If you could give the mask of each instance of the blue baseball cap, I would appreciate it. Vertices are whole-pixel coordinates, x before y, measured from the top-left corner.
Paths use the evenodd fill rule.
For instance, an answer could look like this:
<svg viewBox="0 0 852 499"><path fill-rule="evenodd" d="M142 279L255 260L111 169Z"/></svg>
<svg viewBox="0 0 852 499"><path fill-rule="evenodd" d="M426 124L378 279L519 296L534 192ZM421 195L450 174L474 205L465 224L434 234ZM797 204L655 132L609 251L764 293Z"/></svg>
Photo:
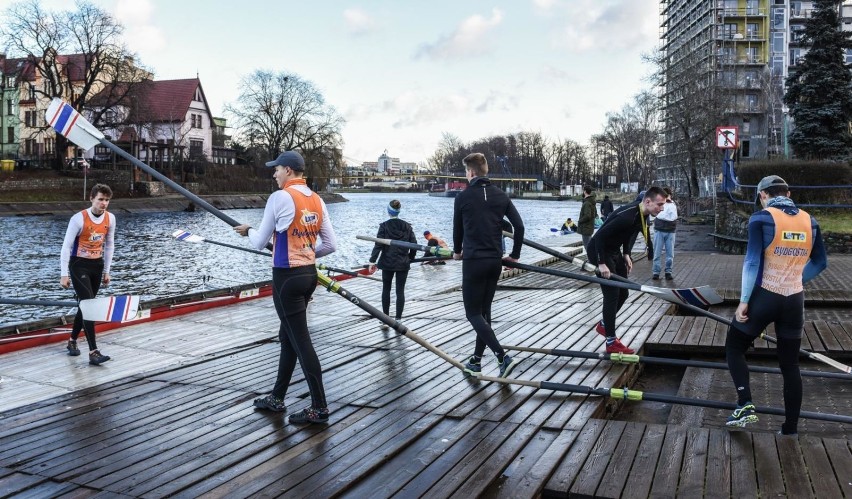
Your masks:
<svg viewBox="0 0 852 499"><path fill-rule="evenodd" d="M289 167L296 171L305 171L305 163L303 157L298 152L292 151L287 151L280 154L274 161L267 162L264 164L268 167L274 167L278 166Z"/></svg>

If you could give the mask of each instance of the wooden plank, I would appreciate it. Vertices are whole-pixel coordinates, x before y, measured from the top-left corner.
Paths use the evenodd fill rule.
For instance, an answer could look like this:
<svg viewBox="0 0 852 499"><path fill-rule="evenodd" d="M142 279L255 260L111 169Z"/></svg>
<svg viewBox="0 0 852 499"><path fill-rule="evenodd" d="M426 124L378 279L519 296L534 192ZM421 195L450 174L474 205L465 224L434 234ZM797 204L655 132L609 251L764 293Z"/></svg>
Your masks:
<svg viewBox="0 0 852 499"><path fill-rule="evenodd" d="M844 328L837 322L827 322L826 324L844 353L852 352L852 337L850 337Z"/></svg>
<svg viewBox="0 0 852 499"><path fill-rule="evenodd" d="M797 438L776 435L776 443L778 450L778 456L780 463L786 486L786 493L788 497L805 498L815 497L811 487L811 482L802 455L802 450L799 445Z"/></svg>
<svg viewBox="0 0 852 499"><path fill-rule="evenodd" d="M531 497L539 497L555 464L561 461L579 432L568 430L558 431L540 430L527 444L498 479L492 481L489 487L482 492L482 497L506 498Z"/></svg>
<svg viewBox="0 0 852 499"><path fill-rule="evenodd" d="M606 420L590 419L579 433L565 456L561 461L546 484L543 493L545 497L566 497L569 490L606 424Z"/></svg>
<svg viewBox="0 0 852 499"><path fill-rule="evenodd" d="M604 476L608 479L612 478L607 472L612 457L621 436L626 426L624 421L608 421L590 452L591 459L586 460L569 491L569 495L581 497L596 497L596 492Z"/></svg>
<svg viewBox="0 0 852 499"><path fill-rule="evenodd" d="M602 497L620 497L624 494L631 494L635 492L626 486L630 472L635 463L636 456L646 430L645 424L633 422L628 422L625 427L616 447L612 458L603 475L603 479L595 494Z"/></svg>
<svg viewBox="0 0 852 499"><path fill-rule="evenodd" d="M849 479L849 473L843 470L852 470L852 452L850 449L848 440L842 439L832 439L824 438L822 442L837 476L839 485L844 497L852 497L852 480Z"/></svg>
<svg viewBox="0 0 852 499"><path fill-rule="evenodd" d="M674 472L674 470L680 470L686 441L686 429L682 427L673 427L669 426L664 439L663 446L660 453L660 459L654 473L654 477L651 489L651 496L656 497L674 497L677 491L679 474Z"/></svg>
<svg viewBox="0 0 852 499"><path fill-rule="evenodd" d="M805 437L799 436L799 442L802 454L815 496L819 498L839 498L843 496L838 482L838 478L833 470L827 453L824 447L821 439L814 437Z"/></svg>
<svg viewBox="0 0 852 499"><path fill-rule="evenodd" d="M728 430L711 429L709 434L708 445L706 479L704 489L704 496L711 498L724 498L731 497L731 472L730 459L731 453L730 436Z"/></svg>
<svg viewBox="0 0 852 499"><path fill-rule="evenodd" d="M681 478L677 492L677 497L688 498L697 497L704 494L706 465L708 451L709 431L706 427L705 428L692 429L688 431L684 451L684 456L680 472Z"/></svg>
<svg viewBox="0 0 852 499"><path fill-rule="evenodd" d="M634 460L633 466L629 474L625 488L632 495L636 497L648 497L651 487L653 476L650 470L655 469L659 458L666 432L666 425L652 424L646 426L644 434Z"/></svg>
<svg viewBox="0 0 852 499"><path fill-rule="evenodd" d="M755 475L755 459L751 434L743 431L732 431L729 436L731 452L730 464L731 470L731 482L730 487L731 493L731 497L757 497L758 493L758 488L757 479Z"/></svg>
<svg viewBox="0 0 852 499"><path fill-rule="evenodd" d="M8 497L12 495L17 494L37 486L45 482L47 478L43 476L21 473L14 473L0 479L0 497Z"/></svg>
<svg viewBox="0 0 852 499"><path fill-rule="evenodd" d="M706 317L696 317L691 329L684 342L685 345L696 346L700 346L700 339L706 326L709 321Z"/></svg>
<svg viewBox="0 0 852 499"><path fill-rule="evenodd" d="M758 482L758 486L761 496L770 497L781 496L785 495L785 490L783 476L778 456L778 452L775 439L775 435L770 433L756 433L752 435L754 448L755 464L755 468Z"/></svg>
<svg viewBox="0 0 852 499"><path fill-rule="evenodd" d="M820 337L828 352L838 352L843 350L843 348L837 340L825 321L820 320L816 321L813 321L814 326Z"/></svg>

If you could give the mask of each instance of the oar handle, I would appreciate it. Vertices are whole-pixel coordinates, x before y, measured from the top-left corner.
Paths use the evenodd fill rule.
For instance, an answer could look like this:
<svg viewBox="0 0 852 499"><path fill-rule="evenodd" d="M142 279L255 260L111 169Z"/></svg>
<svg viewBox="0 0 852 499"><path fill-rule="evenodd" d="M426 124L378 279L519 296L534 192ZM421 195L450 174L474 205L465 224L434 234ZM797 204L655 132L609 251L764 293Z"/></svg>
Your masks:
<svg viewBox="0 0 852 499"><path fill-rule="evenodd" d="M13 305L41 306L58 307L77 307L79 303L70 301L41 300L31 299L3 298L0 298L0 304Z"/></svg>
<svg viewBox="0 0 852 499"><path fill-rule="evenodd" d="M395 246L422 251L428 255L448 257L452 257L452 251L448 249L435 246L428 246L399 240L379 238L362 235L356 235L356 238L362 240L371 241L375 243L390 246Z"/></svg>

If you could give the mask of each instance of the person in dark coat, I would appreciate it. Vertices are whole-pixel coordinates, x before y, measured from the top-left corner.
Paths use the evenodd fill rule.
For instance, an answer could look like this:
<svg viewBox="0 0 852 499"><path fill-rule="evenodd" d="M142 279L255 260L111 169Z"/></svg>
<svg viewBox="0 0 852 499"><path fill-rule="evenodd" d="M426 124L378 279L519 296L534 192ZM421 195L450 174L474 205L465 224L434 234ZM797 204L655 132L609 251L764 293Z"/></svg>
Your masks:
<svg viewBox="0 0 852 499"><path fill-rule="evenodd" d="M377 267L382 270L382 281L383 285L381 298L383 312L388 316L390 307L390 292L394 278L396 278L396 311L395 318L399 321L402 317L405 301L404 290L411 262L416 257L416 250L403 248L396 246L388 246L376 243L374 247L369 262L375 264L378 260ZM392 200L387 207L387 211L390 218L380 224L376 238L407 241L413 243L418 242L411 225L398 217L401 209L401 204L399 200ZM387 330L388 326L383 323L380 329Z"/></svg>
<svg viewBox="0 0 852 499"><path fill-rule="evenodd" d="M605 195L603 200L601 203L601 210L602 220L606 220L607 218L614 210L613 204L608 195Z"/></svg>
<svg viewBox="0 0 852 499"><path fill-rule="evenodd" d="M595 227L595 220L597 216L596 198L590 185L585 185L583 189L584 195L578 221L577 231L582 237L583 245L584 249L588 250L588 243L594 233Z"/></svg>
<svg viewBox="0 0 852 499"><path fill-rule="evenodd" d="M518 362L504 352L491 326L491 307L502 269L503 251L502 245L504 216L510 222L514 231L513 249L505 260L518 261L524 237L524 224L518 212L505 192L493 185L487 177L488 165L485 156L480 153L473 153L462 159L470 185L455 198L453 224L453 259L462 261L462 294L466 316L476 332L475 352L464 366L465 373L475 376L481 374L481 359L487 345L497 357L499 377L506 377Z"/></svg>

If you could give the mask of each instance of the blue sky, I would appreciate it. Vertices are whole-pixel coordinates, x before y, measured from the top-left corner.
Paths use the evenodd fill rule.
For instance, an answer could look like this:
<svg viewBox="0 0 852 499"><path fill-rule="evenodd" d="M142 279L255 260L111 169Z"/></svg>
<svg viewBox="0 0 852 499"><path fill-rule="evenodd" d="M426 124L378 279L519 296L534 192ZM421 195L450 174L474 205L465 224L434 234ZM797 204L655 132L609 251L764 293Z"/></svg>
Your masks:
<svg viewBox="0 0 852 499"><path fill-rule="evenodd" d="M222 115L223 105L236 99L241 78L257 69L286 70L312 81L346 119L344 156L351 161L375 160L384 150L403 161L426 161L446 131L466 140L523 130L540 132L552 139L569 138L585 144L590 136L601 131L607 112L618 110L649 84L645 79L651 69L640 60L658 44L659 0L518 0L340 1L244 0L240 2L211 0L94 0L126 26L126 42L159 80L199 76L215 116ZM42 0L46 8L68 8L65 0Z"/></svg>

